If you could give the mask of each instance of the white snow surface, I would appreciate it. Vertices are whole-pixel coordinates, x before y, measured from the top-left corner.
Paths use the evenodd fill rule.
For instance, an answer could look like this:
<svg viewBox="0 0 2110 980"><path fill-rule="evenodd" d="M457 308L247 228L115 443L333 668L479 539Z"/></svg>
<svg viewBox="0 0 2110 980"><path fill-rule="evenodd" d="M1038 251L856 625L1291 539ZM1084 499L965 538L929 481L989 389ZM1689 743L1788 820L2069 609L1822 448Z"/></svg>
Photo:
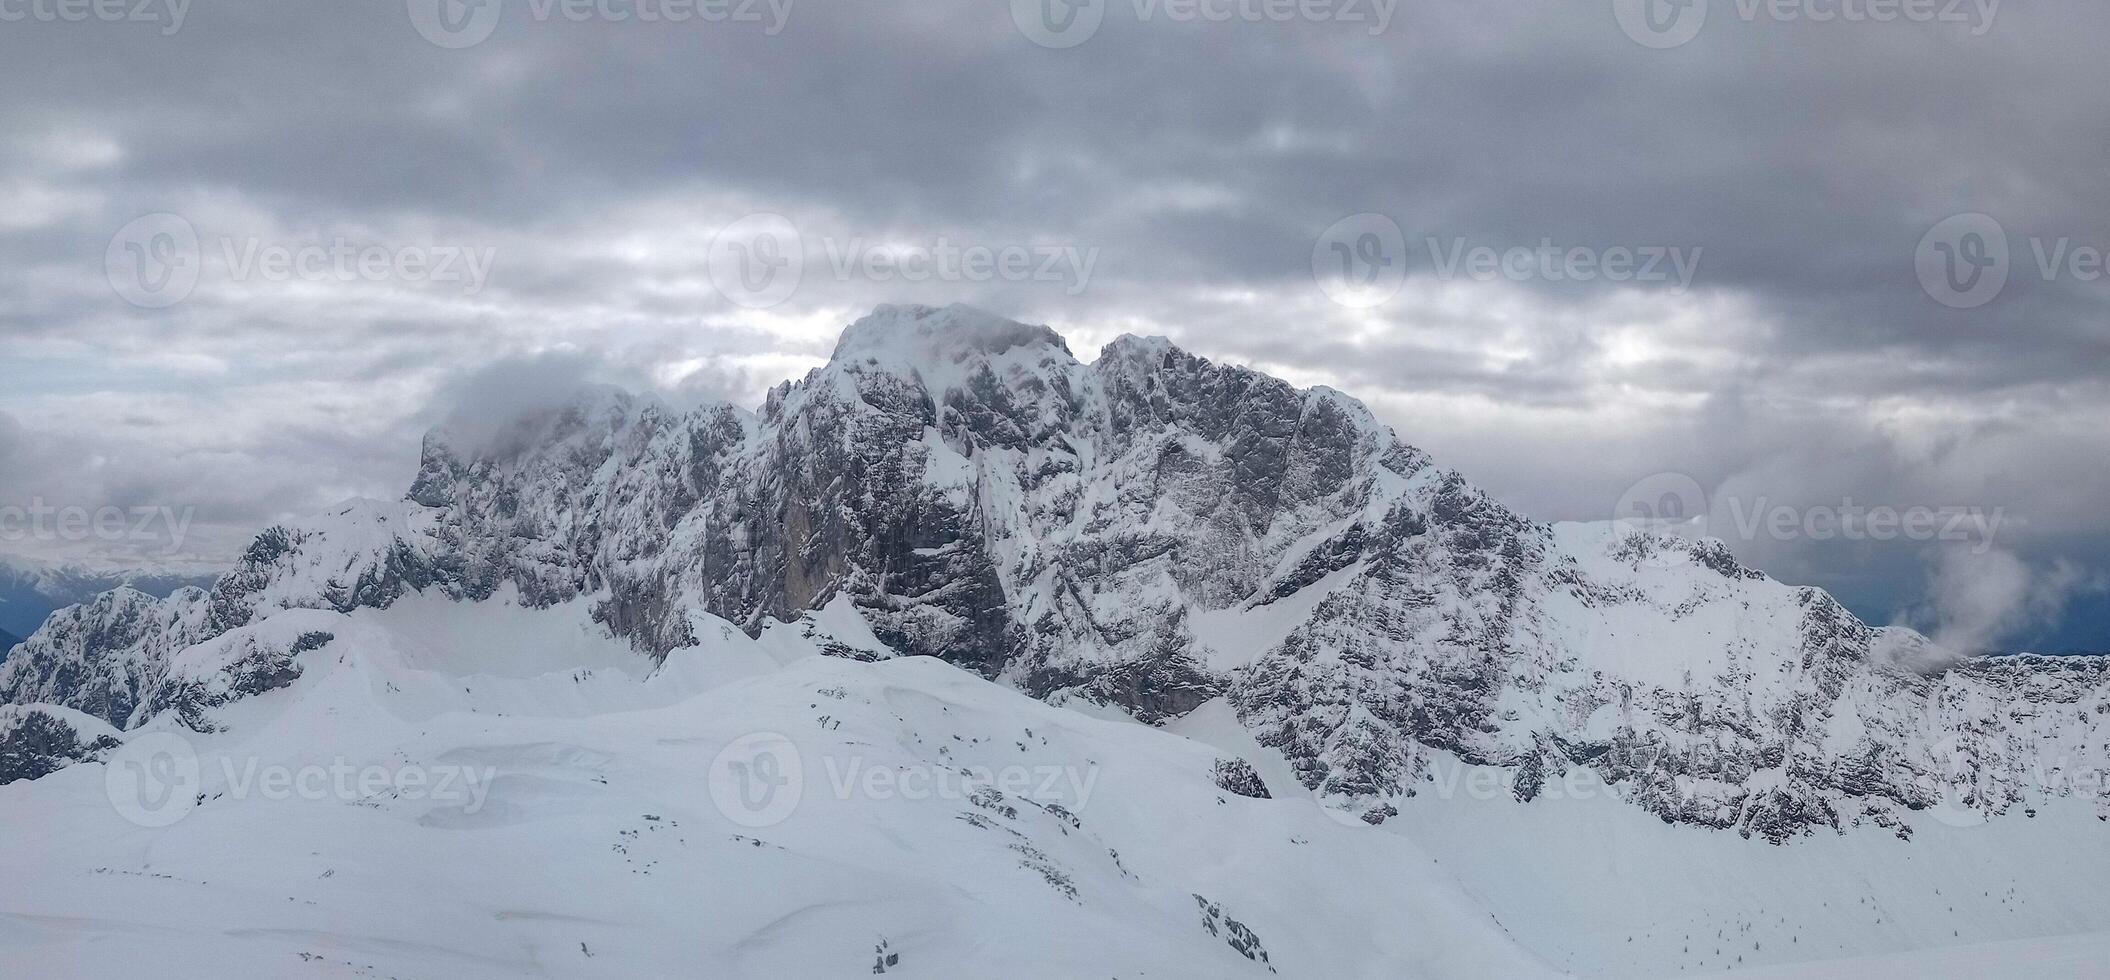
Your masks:
<svg viewBox="0 0 2110 980"><path fill-rule="evenodd" d="M219 705L211 735L156 722L125 734L79 711L36 705L92 737L180 734L198 752L202 803L170 827L135 826L114 809L101 761L0 787L0 820L30 846L0 850L0 963L42 977L158 976L789 977L864 975L887 955L900 976L1148 976L1456 977L1751 975L1785 978L1978 976L1995 967L2046 977L2089 977L2110 941L2110 913L2095 898L2110 866L2091 806L2051 800L2033 817L1964 828L1930 825L1910 844L1873 828L1773 848L1702 828L1668 825L1590 785L1523 804L1504 793L1422 792L1381 828L1321 807L1219 699L1159 729L1045 704L926 657L867 662L817 655L818 642L872 642L841 609L748 636L720 620L658 668L593 623L583 602L531 610L504 596L480 604L411 595L387 610L288 610L176 656L174 674L219 677L226 650L321 631L335 639L299 656L305 672L291 686ZM779 824L747 827L713 795L717 753L758 732L788 737L802 763L798 803ZM254 773L303 767L461 773L454 798L438 801L388 787L273 797ZM1252 800L1217 788L1210 767L1224 757L1248 760L1277 798ZM1198 894L1258 937L1267 966L1207 930ZM965 769L987 777L943 792L937 778ZM933 780L927 793L910 792L909 772Z"/></svg>
<svg viewBox="0 0 2110 980"><path fill-rule="evenodd" d="M728 625L646 677L613 638L594 638L582 611L413 599L387 611L287 611L239 632L329 629L336 639L299 657L306 670L294 684L217 708L218 734L182 733L199 757L201 803L169 827L135 826L112 807L102 762L0 787L0 818L22 845L0 851L0 971L24 976L803 977L866 975L891 955L890 974L928 977L1268 977L1269 967L1231 947L1229 920L1251 930L1280 976L1527 978L1557 974L1514 942L1410 839L1336 821L1305 797L1261 801L1226 793L1211 782L1216 751L1172 733L1055 708L925 657L871 663L809 655L785 663ZM802 759L799 801L780 824L735 824L713 794L713 756L750 733L782 733ZM272 796L263 771L306 767L465 772L451 799L386 787ZM866 779L987 771L991 784L917 794ZM158 721L126 737L173 732ZM1214 935L1199 895L1218 909Z"/></svg>
<svg viewBox="0 0 2110 980"><path fill-rule="evenodd" d="M1883 956L1873 956L1708 975L1717 978L1735 977L1741 980L1980 980L1987 977L2027 977L2031 980L2095 980L2105 975L2105 964L2110 962L2110 934L2090 934L1979 944Z"/></svg>

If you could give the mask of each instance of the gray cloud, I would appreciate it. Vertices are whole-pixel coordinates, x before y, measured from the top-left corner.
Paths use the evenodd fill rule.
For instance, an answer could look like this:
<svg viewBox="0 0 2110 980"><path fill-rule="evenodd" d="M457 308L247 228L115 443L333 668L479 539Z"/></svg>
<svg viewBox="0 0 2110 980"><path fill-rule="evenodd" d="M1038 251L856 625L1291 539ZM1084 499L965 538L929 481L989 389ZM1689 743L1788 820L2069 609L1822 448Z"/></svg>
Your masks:
<svg viewBox="0 0 2110 980"><path fill-rule="evenodd" d="M100 500L183 497L224 540L352 494L395 496L411 474L418 434L495 377L614 383L684 403L723 396L744 404L825 357L840 326L879 301L967 302L1059 327L1084 352L1122 332L1164 333L1198 352L1359 394L1404 434L1534 516L1602 518L1635 480L1670 470L1738 499L2002 508L2012 519L1998 542L2032 575L2110 565L2103 418L2110 418L2110 282L2038 275L2031 242L2110 246L2110 185L2100 179L2110 67L2098 52L2110 9L2081 1L2003 6L1982 35L1957 24L1741 22L1724 3L1692 43L1659 52L1632 42L1604 4L1406 3L1379 37L1354 24L1142 22L1119 0L1094 38L1066 51L1028 43L1002 3L798 4L774 37L752 24L538 23L516 2L483 44L450 51L422 40L400 5L197 2L174 37L140 24L0 24L0 369L0 491ZM1825 584L1878 622L1919 605L1931 558L1921 545L1732 539L1739 554L1790 580ZM1442 277L1429 238L1444 246L1678 247L1700 253L1691 285ZM227 259L247 245L316 246L338 241L384 248L490 250L488 282L240 276ZM839 251L927 249L950 245L1091 249L1089 281L917 281L837 273ZM2010 281L1993 303L1963 311L1933 301L1914 274L1914 248L1938 220L1967 210L1993 214L2012 239ZM148 212L181 213L201 236L199 286L174 307L142 310L117 298L104 268L113 233ZM1362 312L1334 305L1312 280L1314 237L1344 215L1387 214L1407 242L1405 286L1386 304ZM753 211L787 215L806 246L799 289L780 305L750 311L719 292L707 261L717 231ZM2085 598L2000 642L2110 646L2110 617Z"/></svg>
<svg viewBox="0 0 2110 980"><path fill-rule="evenodd" d="M1944 550L1932 569L1926 599L1912 618L1928 630L1932 639L1950 650L1967 655L1995 649L2032 625L2058 616L2074 598L2110 588L2110 577L2087 571L2064 559L2044 568L2032 568L2008 551L1996 549L1981 553L1961 548Z"/></svg>

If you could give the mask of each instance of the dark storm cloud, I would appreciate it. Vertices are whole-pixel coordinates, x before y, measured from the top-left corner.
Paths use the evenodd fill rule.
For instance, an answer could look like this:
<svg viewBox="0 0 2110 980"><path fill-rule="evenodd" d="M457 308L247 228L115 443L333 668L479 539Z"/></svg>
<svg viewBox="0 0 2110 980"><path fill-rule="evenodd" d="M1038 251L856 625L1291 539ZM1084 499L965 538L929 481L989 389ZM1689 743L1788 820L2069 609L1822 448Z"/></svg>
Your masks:
<svg viewBox="0 0 2110 980"><path fill-rule="evenodd" d="M1711 491L2011 507L2019 520L2003 541L2025 569L2102 568L2110 525L2101 511L2110 398L2110 285L2071 270L2043 279L2032 246L2110 246L2110 182L2103 181L2110 8L2083 2L1998 5L1990 24L1747 21L1722 0L1690 43L1657 51L1624 34L1610 3L1402 3L1381 35L1367 23L1140 20L1134 0L1109 0L1096 35L1062 51L1029 42L1006 3L793 3L783 24L536 19L536 3L507 0L487 41L451 51L422 38L403 4L195 2L172 37L153 24L0 22L0 400L22 445L97 445L99 463L45 452L34 476L0 479L83 497L177 487L236 531L352 494L399 494L435 402L499 359L587 358L593 380L746 401L825 356L840 325L877 301L965 301L1064 328L1081 354L1122 331L1166 333L1197 351L1361 394L1402 432L1539 517L1605 518L1630 483L1662 470L1688 473ZM1955 586L1959 572L1915 552L1762 540L1731 544L1784 575L1838 585L1878 620ZM1089 276L1046 281L902 281L831 266L838 253L945 243L996 248L1071 245L1094 259ZM490 250L488 282L237 275L242 244L327 245ZM1696 259L1690 284L1444 276L1444 248L1680 249ZM789 215L805 240L805 279L783 303L752 311L726 300L705 265L713 234L752 211ZM104 255L128 220L162 210L182 215L201 238L200 285L176 306L142 310L113 296ZM1312 280L1314 240L1339 218L1371 211L1399 224L1408 276L1396 297L1367 311L1336 306ZM1937 221L1967 211L1997 218L2013 253L2005 290L1973 310L1936 303L1915 273L1914 250ZM2097 621L2036 634L2077 642Z"/></svg>

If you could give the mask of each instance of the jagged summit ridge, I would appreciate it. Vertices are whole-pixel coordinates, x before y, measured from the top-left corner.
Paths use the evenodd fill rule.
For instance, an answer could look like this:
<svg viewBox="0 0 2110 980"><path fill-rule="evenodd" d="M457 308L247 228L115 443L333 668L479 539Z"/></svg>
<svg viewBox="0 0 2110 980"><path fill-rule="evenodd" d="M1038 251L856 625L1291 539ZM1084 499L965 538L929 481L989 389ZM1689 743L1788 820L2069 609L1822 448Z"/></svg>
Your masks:
<svg viewBox="0 0 2110 980"><path fill-rule="evenodd" d="M1589 769L1662 818L1781 841L1813 829L1872 825L1908 834L1915 815L1950 802L1957 781L2001 777L1962 799L1988 813L2066 786L2009 775L2049 756L2101 757L2105 675L2060 665L1984 661L1923 677L1872 654L1926 641L1868 628L1822 591L1785 586L1737 563L1718 541L1685 541L1612 525L1544 525L1519 515L1397 438L1354 398L1203 359L1160 339L1123 338L1082 364L1054 332L965 307L883 307L846 330L829 365L775 390L758 414L721 404L685 413L603 392L507 425L494 443L430 437L406 501L358 506L267 533L214 589L127 614L137 629L102 630L95 610L55 619L0 670L0 698L66 704L124 726L161 704L210 720L173 658L287 610L381 608L414 591L481 601L509 588L532 606L585 600L605 628L655 657L700 643L714 616L758 636L773 623L794 623L842 656L930 655L1053 702L1091 701L1158 723L1220 700L1319 797L1376 821L1411 800L1447 762L1514 772L1520 798L1575 769ZM281 636L215 655L267 683L299 660ZM861 625L845 637L838 611Z"/></svg>

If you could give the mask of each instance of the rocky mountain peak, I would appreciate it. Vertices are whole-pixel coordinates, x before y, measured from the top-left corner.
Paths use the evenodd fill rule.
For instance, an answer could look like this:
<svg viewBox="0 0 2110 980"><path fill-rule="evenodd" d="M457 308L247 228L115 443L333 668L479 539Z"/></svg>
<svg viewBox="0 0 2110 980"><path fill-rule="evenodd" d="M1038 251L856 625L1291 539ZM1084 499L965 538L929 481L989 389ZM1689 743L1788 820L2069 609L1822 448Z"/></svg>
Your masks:
<svg viewBox="0 0 2110 980"><path fill-rule="evenodd" d="M1872 630L1819 590L1790 587L1737 564L1724 547L1607 525L1542 525L1520 515L1400 441L1353 398L1190 355L1162 339L1123 337L1085 366L1053 332L968 307L886 306L849 326L830 364L774 391L760 416L722 407L677 415L608 391L496 425L507 453L464 455L450 437L435 438L407 501L364 504L266 532L210 595L122 596L57 615L0 669L0 701L46 701L130 728L166 704L187 704L204 725L216 703L168 680L172 657L232 633L268 628L290 611L357 612L422 592L477 602L506 593L533 607L584 600L607 631L656 658L698 645L713 616L754 636L788 627L840 657L931 656L1055 703L1091 702L1155 724L1221 703L1316 796L1374 823L1404 805L1446 766L1488 766L1515 774L1518 799L1583 768L1661 818L1775 840L1866 824L1910 835L1914 813L1950 803L1991 814L2061 788L2029 773L2043 757L2098 758L2110 718L2110 672L2018 661L1957 665L1915 633ZM224 648L266 680L296 676L299 633ZM1953 794L1954 779L1996 779L1996 791Z"/></svg>

